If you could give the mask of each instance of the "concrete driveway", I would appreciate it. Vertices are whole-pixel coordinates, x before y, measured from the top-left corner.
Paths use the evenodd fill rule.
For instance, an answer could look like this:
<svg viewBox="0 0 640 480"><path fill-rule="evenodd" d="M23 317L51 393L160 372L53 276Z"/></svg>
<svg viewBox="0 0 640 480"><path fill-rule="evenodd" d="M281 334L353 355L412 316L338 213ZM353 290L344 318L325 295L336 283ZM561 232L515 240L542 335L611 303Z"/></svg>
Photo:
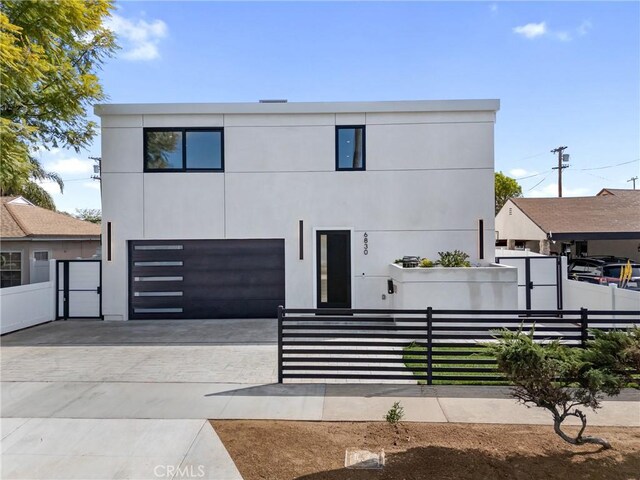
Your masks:
<svg viewBox="0 0 640 480"><path fill-rule="evenodd" d="M272 320L205 320L201 321L140 321L118 322L80 321L58 321L3 336L1 340L2 350L1 374L3 382L88 382L253 383L271 383L277 376L276 322Z"/></svg>
<svg viewBox="0 0 640 480"><path fill-rule="evenodd" d="M140 322L58 321L3 336L1 342L2 479L135 478L139 479L186 478L241 479L237 469L206 419L227 407L236 389L275 382L277 373L276 320L206 320L202 321L152 321Z"/></svg>

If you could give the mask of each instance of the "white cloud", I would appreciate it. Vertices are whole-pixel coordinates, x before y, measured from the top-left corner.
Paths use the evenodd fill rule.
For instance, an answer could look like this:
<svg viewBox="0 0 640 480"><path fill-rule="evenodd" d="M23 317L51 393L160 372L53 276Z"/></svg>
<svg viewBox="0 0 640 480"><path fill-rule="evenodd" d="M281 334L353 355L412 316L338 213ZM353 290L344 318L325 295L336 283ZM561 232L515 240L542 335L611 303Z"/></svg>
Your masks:
<svg viewBox="0 0 640 480"><path fill-rule="evenodd" d="M94 162L91 160L82 160L76 157L70 157L68 158L63 158L55 160L46 164L46 170L57 173L62 176L69 175L92 174Z"/></svg>
<svg viewBox="0 0 640 480"><path fill-rule="evenodd" d="M591 31L592 25L592 23L588 20L584 20L581 24L576 30L578 34L578 35L583 36L587 34L590 29Z"/></svg>
<svg viewBox="0 0 640 480"><path fill-rule="evenodd" d="M510 176L517 178L515 179L531 175L535 175L539 172L533 171L529 171L525 169L519 168L514 168L516 169L511 169L509 172Z"/></svg>
<svg viewBox="0 0 640 480"><path fill-rule="evenodd" d="M496 3L492 3L490 6L490 10L492 13L496 13L498 10L498 5Z"/></svg>
<svg viewBox="0 0 640 480"><path fill-rule="evenodd" d="M573 40L573 35L568 31L563 30L559 31L549 29L545 21L538 23L531 23L513 28L513 32L529 39L532 39L544 36L554 38L560 41L567 42ZM579 26L575 28L575 32L578 36L582 36L586 35L592 26L591 22L585 19Z"/></svg>
<svg viewBox="0 0 640 480"><path fill-rule="evenodd" d="M55 181L44 180L42 181L36 181L36 185L37 184L41 187L48 193L52 195L60 194L61 192L59 186Z"/></svg>
<svg viewBox="0 0 640 480"><path fill-rule="evenodd" d="M161 39L167 36L168 29L166 23L158 19L148 22L145 20L139 20L135 21L113 13L111 18L106 22L107 26L119 37L124 49L121 55L124 59L135 61L147 61L156 59L160 57L158 46Z"/></svg>
<svg viewBox="0 0 640 480"><path fill-rule="evenodd" d="M547 32L546 22L542 22L538 23L529 23L525 25L513 28L513 32L517 34L522 35L527 38L530 39L545 35Z"/></svg>

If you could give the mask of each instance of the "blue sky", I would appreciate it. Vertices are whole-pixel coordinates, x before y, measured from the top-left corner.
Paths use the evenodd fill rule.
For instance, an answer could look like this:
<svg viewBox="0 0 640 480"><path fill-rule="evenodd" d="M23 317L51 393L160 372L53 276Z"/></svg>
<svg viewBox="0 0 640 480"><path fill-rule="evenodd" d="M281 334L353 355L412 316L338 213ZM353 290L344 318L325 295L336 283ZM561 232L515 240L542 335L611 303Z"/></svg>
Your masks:
<svg viewBox="0 0 640 480"><path fill-rule="evenodd" d="M285 98L291 101L340 101L496 98L502 100L495 131L495 168L519 179L526 196L556 196L557 172L550 169L558 162L550 150L564 144L572 160L563 175L564 196L595 195L602 187L631 188L630 178L640 173L640 2L357 2L312 2L199 2L121 2L110 24L123 48L105 64L100 76L111 103L184 102L251 102L266 98ZM77 208L100 208L98 182L90 180L93 162L86 157L100 155L100 143L97 137L91 150L79 153L60 151L42 152L41 158L46 167L59 172L66 181L64 196L48 183L59 209L72 212Z"/></svg>

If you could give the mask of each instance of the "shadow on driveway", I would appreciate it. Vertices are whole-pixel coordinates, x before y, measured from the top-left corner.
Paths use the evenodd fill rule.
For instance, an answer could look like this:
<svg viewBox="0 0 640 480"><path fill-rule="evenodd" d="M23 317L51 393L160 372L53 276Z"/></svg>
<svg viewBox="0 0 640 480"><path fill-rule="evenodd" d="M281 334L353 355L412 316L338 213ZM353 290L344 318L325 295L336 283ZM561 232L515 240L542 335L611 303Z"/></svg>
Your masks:
<svg viewBox="0 0 640 480"><path fill-rule="evenodd" d="M55 321L4 335L0 339L1 347L20 346L116 346L139 345L196 345L277 344L277 319L217 319L215 320L149 320L111 321L79 320Z"/></svg>

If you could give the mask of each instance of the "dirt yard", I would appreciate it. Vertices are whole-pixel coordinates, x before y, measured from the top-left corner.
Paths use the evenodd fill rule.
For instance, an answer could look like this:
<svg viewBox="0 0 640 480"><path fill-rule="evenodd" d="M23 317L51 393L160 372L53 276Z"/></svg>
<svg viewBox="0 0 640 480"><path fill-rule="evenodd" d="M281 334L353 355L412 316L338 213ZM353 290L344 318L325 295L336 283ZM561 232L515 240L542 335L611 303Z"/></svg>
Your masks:
<svg viewBox="0 0 640 480"><path fill-rule="evenodd" d="M554 434L551 426L405 423L395 427L384 422L297 422L275 421L211 421L245 480L279 480L302 479L307 480L424 479L479 480L508 479L626 479L640 479L640 428L588 427L587 434L599 435L609 440L614 448L604 452L597 446L572 447ZM377 450L383 448L386 454L386 465L383 470L356 470L344 468L344 450L349 447Z"/></svg>

